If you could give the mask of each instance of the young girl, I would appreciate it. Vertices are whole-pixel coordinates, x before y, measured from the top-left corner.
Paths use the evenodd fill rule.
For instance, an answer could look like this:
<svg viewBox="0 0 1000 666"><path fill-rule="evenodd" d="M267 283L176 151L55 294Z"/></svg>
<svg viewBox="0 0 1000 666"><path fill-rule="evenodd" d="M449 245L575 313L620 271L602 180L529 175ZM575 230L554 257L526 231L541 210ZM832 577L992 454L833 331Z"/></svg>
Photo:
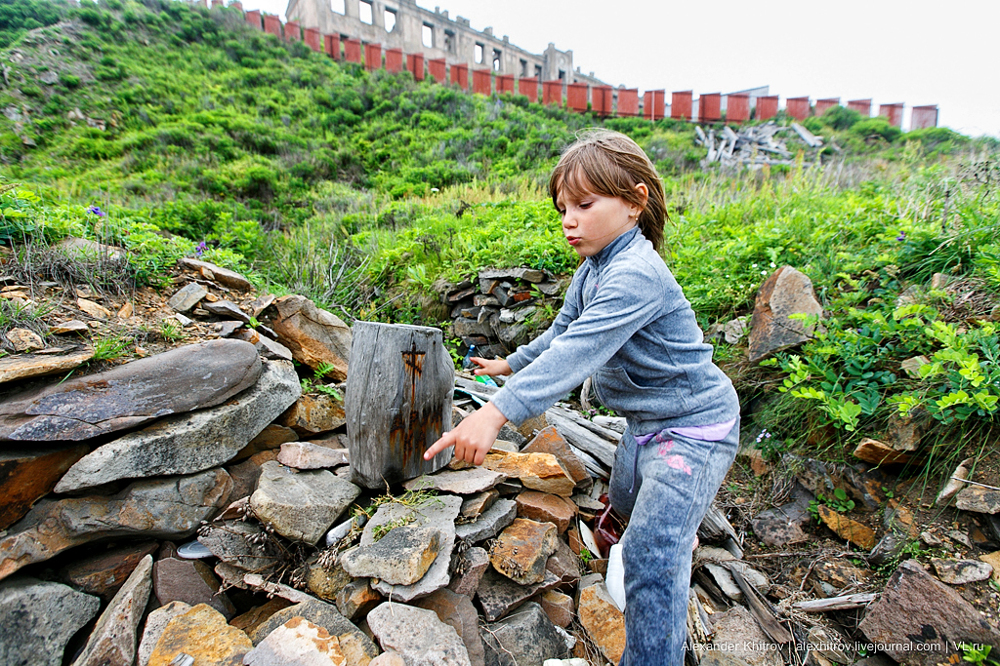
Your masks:
<svg viewBox="0 0 1000 666"><path fill-rule="evenodd" d="M627 640L621 666L683 665L693 541L698 527L736 454L740 403L729 379L712 362L712 346L705 344L690 305L658 252L666 216L664 190L653 165L637 144L623 134L593 130L566 150L551 176L548 190L561 217L564 236L583 260L575 274L557 318L548 330L504 360L471 359L480 366L476 374L503 375L515 372L487 405L468 416L427 450L426 459L453 445L456 458L481 465L506 420L517 423L543 412L591 375L600 403L627 417L627 428L616 453L609 493L614 509L631 520L622 538L626 598L625 621Z"/></svg>

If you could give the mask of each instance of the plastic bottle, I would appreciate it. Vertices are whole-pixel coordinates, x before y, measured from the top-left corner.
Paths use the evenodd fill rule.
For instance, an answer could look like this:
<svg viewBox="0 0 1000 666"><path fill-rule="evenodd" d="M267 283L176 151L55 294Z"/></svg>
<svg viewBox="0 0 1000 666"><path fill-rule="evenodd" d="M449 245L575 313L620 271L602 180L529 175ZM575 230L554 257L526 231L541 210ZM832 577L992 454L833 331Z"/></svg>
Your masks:
<svg viewBox="0 0 1000 666"><path fill-rule="evenodd" d="M612 599L621 611L624 611L626 603L624 583L624 570L622 554L622 545L619 543L611 546L609 553L608 565L606 575L606 586Z"/></svg>

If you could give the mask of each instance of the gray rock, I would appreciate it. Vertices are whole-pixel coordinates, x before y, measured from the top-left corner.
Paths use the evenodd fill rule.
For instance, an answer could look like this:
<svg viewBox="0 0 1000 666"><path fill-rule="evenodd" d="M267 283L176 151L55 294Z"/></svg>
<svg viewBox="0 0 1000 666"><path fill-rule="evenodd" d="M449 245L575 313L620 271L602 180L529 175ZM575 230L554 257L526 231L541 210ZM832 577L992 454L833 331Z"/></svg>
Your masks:
<svg viewBox="0 0 1000 666"><path fill-rule="evenodd" d="M392 649L400 654L408 666L472 666L467 649L455 629L441 621L434 612L397 603L386 602L373 609L367 616L368 625L384 650Z"/></svg>
<svg viewBox="0 0 1000 666"><path fill-rule="evenodd" d="M371 545L354 548L344 553L340 559L344 568L352 577L367 577L376 578L393 585L411 585L422 578L440 551L441 543L441 533L436 527L419 527L401 526L390 529L381 539Z"/></svg>
<svg viewBox="0 0 1000 666"><path fill-rule="evenodd" d="M991 515L1000 513L1000 491L978 486L968 486L959 492L956 496L956 506L958 509Z"/></svg>
<svg viewBox="0 0 1000 666"><path fill-rule="evenodd" d="M455 541L455 527L454 522L460 510L462 501L461 497L450 495L442 495L428 500L419 505L410 507L397 503L383 504L365 527L361 540L361 545L366 546L374 543L374 532L377 526L412 519L411 526L427 526L439 530L440 552L422 579L411 585L393 585L383 580L372 586L374 589L389 598L406 602L418 597L426 595L448 585L450 580L449 569Z"/></svg>
<svg viewBox="0 0 1000 666"><path fill-rule="evenodd" d="M83 238L70 237L63 240L55 248L70 258L80 261L88 261L93 262L100 261L109 262L123 261L128 253L121 248L107 245Z"/></svg>
<svg viewBox="0 0 1000 666"><path fill-rule="evenodd" d="M477 596L483 611L483 615L487 621L491 622L501 618L520 606L537 593L552 589L562 584L560 578L551 572L546 570L543 582L532 585L519 585L491 568L487 569L480 582L477 592Z"/></svg>
<svg viewBox="0 0 1000 666"><path fill-rule="evenodd" d="M481 467L474 467L467 469L454 471L445 469L434 474L422 476L403 483L404 487L408 490L435 489L444 492L462 495L470 495L491 489L508 477L504 474Z"/></svg>
<svg viewBox="0 0 1000 666"><path fill-rule="evenodd" d="M137 651L138 641L137 630L144 613L152 585L152 556L146 555L116 594L100 617L87 643L79 657L73 662L73 666L104 666L108 664L132 664Z"/></svg>
<svg viewBox="0 0 1000 666"><path fill-rule="evenodd" d="M151 612L146 620L138 649L137 658L138 666L147 666L155 646L170 620L191 610L191 606L183 602L173 601Z"/></svg>
<svg viewBox="0 0 1000 666"><path fill-rule="evenodd" d="M347 663L340 649L339 641L321 627L301 618L294 618L272 631L263 641L244 656L242 663L246 666L336 666Z"/></svg>
<svg viewBox="0 0 1000 666"><path fill-rule="evenodd" d="M754 535L769 546L780 547L809 540L809 536L804 529L810 522L812 518L808 511L811 495L796 487L796 495L794 501L763 511L753 519L752 524Z"/></svg>
<svg viewBox="0 0 1000 666"><path fill-rule="evenodd" d="M65 646L72 636L96 615L100 607L99 598L78 592L65 585L23 577L0 582L0 662L6 666L58 666L62 665Z"/></svg>
<svg viewBox="0 0 1000 666"><path fill-rule="evenodd" d="M236 616L236 610L226 593L220 590L220 583L209 565L199 560L186 560L170 557L166 557L155 562L153 569L153 585L154 593L159 604L164 605L174 601L180 601L192 606L206 604L223 614L229 620Z"/></svg>
<svg viewBox="0 0 1000 666"><path fill-rule="evenodd" d="M223 405L165 419L99 447L73 465L58 483L55 490L61 493L102 484L119 479L194 473L220 465L231 459L273 420L298 399L301 393L301 386L293 366L287 362L266 362L259 379L251 388Z"/></svg>
<svg viewBox="0 0 1000 666"><path fill-rule="evenodd" d="M430 595L415 601L413 605L435 612L441 621L453 627L465 645L471 662L473 666L485 666L485 659L483 643L480 635L477 611L470 598L445 588L437 591Z"/></svg>
<svg viewBox="0 0 1000 666"><path fill-rule="evenodd" d="M29 564L46 560L72 547L103 538L145 536L162 539L183 539L192 535L202 521L208 519L227 502L233 482L225 471L216 469L189 476L135 482L116 496L94 496L53 501L42 500L0 540L0 579Z"/></svg>
<svg viewBox="0 0 1000 666"><path fill-rule="evenodd" d="M989 579L993 571L993 567L988 563L977 560L962 560L931 558L931 562L939 579L946 583L954 585L960 585Z"/></svg>
<svg viewBox="0 0 1000 666"><path fill-rule="evenodd" d="M272 526L278 533L287 538L315 544L361 492L357 486L325 470L297 471L286 467L274 461L264 463L256 492L251 495L250 504L259 519Z"/></svg>
<svg viewBox="0 0 1000 666"><path fill-rule="evenodd" d="M905 560L889 580L881 596L868 607L859 628L871 641L885 644L885 653L897 661L919 666L931 666L948 661L957 643L963 642L996 645L1000 644L1000 633L989 624L972 605L954 590L932 577L918 564L912 560Z"/></svg>
<svg viewBox="0 0 1000 666"><path fill-rule="evenodd" d="M258 573L271 569L279 560L278 553L273 551L269 541L256 538L264 530L256 523L238 520L209 524L198 537L198 541L208 548L219 559L249 572Z"/></svg>
<svg viewBox="0 0 1000 666"><path fill-rule="evenodd" d="M366 663L378 655L378 649L367 635L338 612L335 607L317 600L309 600L288 607L275 613L249 633L254 645L258 645L273 631L295 617L301 617L325 629L329 634L338 638L342 651L347 658L349 665Z"/></svg>
<svg viewBox="0 0 1000 666"><path fill-rule="evenodd" d="M482 578L490 563L488 554L485 549L473 546L453 556L452 567L452 577L448 587L453 592L471 597L475 595Z"/></svg>
<svg viewBox="0 0 1000 666"><path fill-rule="evenodd" d="M253 287L252 283L242 275L231 270L211 263L198 260L191 258L181 258L178 263L188 268L199 271L206 269L211 273L213 278L219 283L229 288L245 291L250 291Z"/></svg>
<svg viewBox="0 0 1000 666"><path fill-rule="evenodd" d="M793 314L807 314L822 317L822 307L817 300L810 280L804 274L789 266L782 266L773 273L759 289L751 322L751 330L749 338L749 361L754 364L775 352L796 346L808 340L812 330L806 330L803 322L788 318Z"/></svg>
<svg viewBox="0 0 1000 666"><path fill-rule="evenodd" d="M181 312L187 312L197 305L208 293L207 289L198 283L190 283L178 291L168 300L167 304L176 311Z"/></svg>
<svg viewBox="0 0 1000 666"><path fill-rule="evenodd" d="M50 441L81 440L110 434L123 429L134 428L157 418L221 404L256 382L262 370L261 361L253 345L237 340L214 340L181 347L96 374L0 397L0 440Z"/></svg>
<svg viewBox="0 0 1000 666"><path fill-rule="evenodd" d="M349 449L336 449L309 442L301 442L297 441L283 443L277 458L284 465L301 470L333 468L342 465L349 464Z"/></svg>
<svg viewBox="0 0 1000 666"><path fill-rule="evenodd" d="M456 534L457 538L469 544L475 544L495 536L512 523L516 516L517 510L517 502L509 499L499 499L473 522L456 525Z"/></svg>
<svg viewBox="0 0 1000 666"><path fill-rule="evenodd" d="M716 651L728 654L747 666L784 666L784 660L775 643L765 634L751 612L742 606L737 605L724 612L713 616L713 625L712 643Z"/></svg>
<svg viewBox="0 0 1000 666"><path fill-rule="evenodd" d="M240 321L246 324L250 324L250 317L240 309L238 305L228 300L221 300L213 302L206 302L202 304L203 308L214 315Z"/></svg>
<svg viewBox="0 0 1000 666"><path fill-rule="evenodd" d="M571 656L564 639L546 615L539 604L532 602L525 605L515 613L499 621L487 625L481 632L486 651L486 666L515 666L531 664L541 664L548 659L564 659Z"/></svg>

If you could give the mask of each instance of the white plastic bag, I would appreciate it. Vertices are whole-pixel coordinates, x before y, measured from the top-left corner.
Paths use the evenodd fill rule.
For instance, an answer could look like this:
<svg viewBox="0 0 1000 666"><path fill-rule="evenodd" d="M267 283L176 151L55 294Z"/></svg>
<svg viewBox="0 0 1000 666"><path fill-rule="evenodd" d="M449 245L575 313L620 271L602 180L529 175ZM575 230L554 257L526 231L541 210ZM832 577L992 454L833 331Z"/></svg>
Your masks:
<svg viewBox="0 0 1000 666"><path fill-rule="evenodd" d="M626 603L624 583L624 570L622 554L622 545L619 543L611 546L609 553L609 558L606 576L606 586L612 599L621 611L624 611Z"/></svg>

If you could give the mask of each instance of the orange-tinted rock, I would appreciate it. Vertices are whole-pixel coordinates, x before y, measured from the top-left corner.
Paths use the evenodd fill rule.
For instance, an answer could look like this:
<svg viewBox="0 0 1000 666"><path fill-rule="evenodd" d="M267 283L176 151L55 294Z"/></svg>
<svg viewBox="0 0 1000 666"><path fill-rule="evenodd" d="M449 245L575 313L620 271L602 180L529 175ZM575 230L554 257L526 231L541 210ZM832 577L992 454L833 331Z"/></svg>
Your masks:
<svg viewBox="0 0 1000 666"><path fill-rule="evenodd" d="M910 461L912 456L898 451L883 443L870 438L864 438L852 454L862 460L876 465L883 464L904 464Z"/></svg>
<svg viewBox="0 0 1000 666"><path fill-rule="evenodd" d="M761 285L756 297L748 345L750 362L755 363L766 358L775 352L796 346L808 340L812 332L806 328L803 322L788 316L795 314L822 316L822 307L816 299L812 284L808 277L790 266L781 266Z"/></svg>
<svg viewBox="0 0 1000 666"><path fill-rule="evenodd" d="M114 595L144 557L155 553L159 547L159 542L152 541L141 544L120 547L91 556L67 566L62 572L63 578L85 592L108 598Z"/></svg>
<svg viewBox="0 0 1000 666"><path fill-rule="evenodd" d="M343 402L327 394L318 395L303 395L277 420L280 424L289 427L301 436L309 436L336 429L346 423L346 419Z"/></svg>
<svg viewBox="0 0 1000 666"><path fill-rule="evenodd" d="M516 497L518 516L540 522L549 522L556 525L557 529L560 534L566 531L576 513L575 506L569 501L556 495L534 491L524 491Z"/></svg>
<svg viewBox="0 0 1000 666"><path fill-rule="evenodd" d="M246 612L234 618L230 621L230 625L243 631L248 634L258 627L275 613L291 605L291 602L280 597L274 597L261 606L257 606Z"/></svg>
<svg viewBox="0 0 1000 666"><path fill-rule="evenodd" d="M543 610L550 620L556 625L565 628L571 624L575 616L575 610L573 598L561 592L554 590L550 590L543 593L540 602Z"/></svg>
<svg viewBox="0 0 1000 666"><path fill-rule="evenodd" d="M335 602L338 610L346 619L353 620L365 616L369 611L383 601L384 597L371 586L370 579L354 579L338 591Z"/></svg>
<svg viewBox="0 0 1000 666"><path fill-rule="evenodd" d="M242 631L227 624L224 615L204 604L199 604L186 613L174 618L167 624L150 657L149 666L169 666L175 657L182 652L195 658L195 664L210 664L220 666L240 666L243 662L243 656L253 648L250 638Z"/></svg>
<svg viewBox="0 0 1000 666"><path fill-rule="evenodd" d="M549 426L540 430L531 442L522 449L521 453L550 453L555 456L570 478L577 484L591 477L590 476L582 460L570 449L569 445L553 426Z"/></svg>
<svg viewBox="0 0 1000 666"><path fill-rule="evenodd" d="M281 343L291 350L295 359L315 370L323 362L334 365L334 370L325 377L329 381L343 381L347 376L347 368L352 336L350 328L335 315L319 308L307 298L299 295L291 295L277 299L274 305L279 313L272 326Z"/></svg>
<svg viewBox="0 0 1000 666"><path fill-rule="evenodd" d="M580 622L592 640L600 649L606 658L614 664L618 664L624 651L625 641L624 615L615 605L603 582L583 589L580 594L579 615Z"/></svg>
<svg viewBox="0 0 1000 666"><path fill-rule="evenodd" d="M572 495L575 483L565 472L554 455L547 453L512 453L493 449L486 457L483 467L505 474L510 478L518 478L526 488L568 497Z"/></svg>
<svg viewBox="0 0 1000 666"><path fill-rule="evenodd" d="M273 631L267 637L245 656L243 664L247 666L312 665L347 666L347 660L341 649L339 640L325 629L300 617L295 617Z"/></svg>
<svg viewBox="0 0 1000 666"><path fill-rule="evenodd" d="M36 501L50 492L63 474L78 460L90 450L85 444L53 452L30 452L26 450L0 451L0 497L4 498L0 506L0 530L5 529L24 516Z"/></svg>
<svg viewBox="0 0 1000 666"><path fill-rule="evenodd" d="M490 553L490 561L494 568L508 578L521 585L529 585L543 582L545 575L545 565L548 558L556 550L557 544L556 527L550 523L542 523L517 517L500 535Z"/></svg>
<svg viewBox="0 0 1000 666"><path fill-rule="evenodd" d="M85 348L84 350L60 355L36 355L32 354L12 356L0 358L0 384L27 378L47 375L60 372L66 372L79 366L93 357L93 348Z"/></svg>
<svg viewBox="0 0 1000 666"><path fill-rule="evenodd" d="M822 504L818 506L819 516L827 526L840 537L866 550L871 550L876 545L876 538L874 532L866 526L836 512L827 506Z"/></svg>

